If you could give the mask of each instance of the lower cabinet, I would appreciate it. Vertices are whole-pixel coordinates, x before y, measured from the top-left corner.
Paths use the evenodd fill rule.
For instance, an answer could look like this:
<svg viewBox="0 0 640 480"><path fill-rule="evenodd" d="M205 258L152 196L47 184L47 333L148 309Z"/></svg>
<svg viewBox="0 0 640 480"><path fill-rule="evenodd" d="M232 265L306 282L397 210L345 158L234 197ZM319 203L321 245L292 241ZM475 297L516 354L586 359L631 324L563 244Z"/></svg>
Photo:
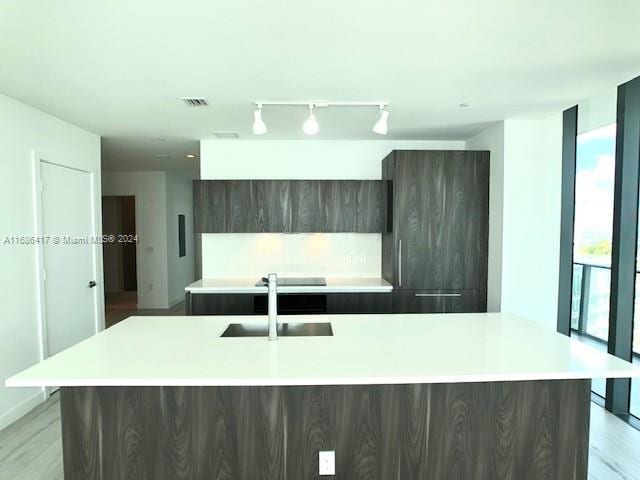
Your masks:
<svg viewBox="0 0 640 480"><path fill-rule="evenodd" d="M392 293L341 293L337 294L327 294L327 314L366 314L389 313L393 313L393 298Z"/></svg>
<svg viewBox="0 0 640 480"><path fill-rule="evenodd" d="M395 290L393 294L393 313L463 313L486 312L486 292L478 290Z"/></svg>
<svg viewBox="0 0 640 480"><path fill-rule="evenodd" d="M266 295L236 294L187 294L186 303L187 315L254 315L256 298L264 297L266 301Z"/></svg>
<svg viewBox="0 0 640 480"><path fill-rule="evenodd" d="M393 313L393 299L391 293L337 293L335 294L278 294L278 315L348 314L360 314ZM186 298L187 314L194 315L267 315L267 296L250 294L219 294L187 294Z"/></svg>
<svg viewBox="0 0 640 480"><path fill-rule="evenodd" d="M347 314L422 313L463 313L486 312L486 292L479 290L396 290L392 293L342 293L320 294L278 294L278 310L280 315ZM267 315L267 296L250 294L189 294L186 300L187 314L196 315Z"/></svg>

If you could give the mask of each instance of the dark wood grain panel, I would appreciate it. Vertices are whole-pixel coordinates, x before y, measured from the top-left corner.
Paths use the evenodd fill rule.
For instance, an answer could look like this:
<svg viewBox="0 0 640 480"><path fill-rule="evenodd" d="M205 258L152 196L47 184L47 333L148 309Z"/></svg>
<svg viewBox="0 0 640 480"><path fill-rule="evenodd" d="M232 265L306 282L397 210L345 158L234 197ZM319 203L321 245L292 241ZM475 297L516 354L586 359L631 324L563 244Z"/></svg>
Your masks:
<svg viewBox="0 0 640 480"><path fill-rule="evenodd" d="M393 312L398 314L403 313L446 313L446 299L442 296L417 296L416 293L423 293L423 290L405 290L397 289L393 291Z"/></svg>
<svg viewBox="0 0 640 480"><path fill-rule="evenodd" d="M342 454L336 457L336 471L345 478L361 480L379 478L380 463L384 460L381 458L382 442L381 422L382 416L382 394L385 389L393 389L393 387L385 386L374 388L356 385L344 390L344 402L339 416L340 428L340 434L336 440L336 451Z"/></svg>
<svg viewBox="0 0 640 480"><path fill-rule="evenodd" d="M68 446L63 449L63 459L65 474L65 478L80 479L102 479L102 452L104 445L101 441L102 429L100 416L101 410L98 398L104 394L104 390L98 390L94 388L81 388L75 389L67 388L65 394L62 394L60 402L62 434L64 441Z"/></svg>
<svg viewBox="0 0 640 480"><path fill-rule="evenodd" d="M334 294L278 294L279 315L299 314L303 312L307 314L361 314L392 313L393 309L392 293L338 293ZM243 315L266 314L267 308L266 295L244 294L189 294L185 295L186 315Z"/></svg>
<svg viewBox="0 0 640 480"><path fill-rule="evenodd" d="M384 207L382 203L382 185L381 181L337 180L195 180L194 185L194 216L196 233L213 233L217 232L240 233L271 232L284 233L293 232L382 232L384 217ZM358 224L358 208L360 208L360 221Z"/></svg>
<svg viewBox="0 0 640 480"><path fill-rule="evenodd" d="M266 480L279 480L285 478L285 462L287 434L286 435L287 424L285 408L285 390L279 387L261 388L239 387L235 393L237 401L237 409L235 414L239 418L237 447L240 466L239 478Z"/></svg>
<svg viewBox="0 0 640 480"><path fill-rule="evenodd" d="M292 213L291 182L284 180L260 180L252 182L254 185L257 216L257 232L271 232L284 233L291 232L292 222Z"/></svg>
<svg viewBox="0 0 640 480"><path fill-rule="evenodd" d="M234 180L226 182L227 206L227 232L246 233L253 233L257 231L257 207L252 180Z"/></svg>
<svg viewBox="0 0 640 480"><path fill-rule="evenodd" d="M460 294L459 296L453 296L445 298L445 313L464 313L487 312L487 294L486 290L461 290L456 292Z"/></svg>
<svg viewBox="0 0 640 480"><path fill-rule="evenodd" d="M189 294L188 301L190 308L188 314L193 315L253 315L255 311L255 299L256 295L250 294ZM261 296L266 298L266 294Z"/></svg>
<svg viewBox="0 0 640 480"><path fill-rule="evenodd" d="M589 429L590 381L586 380L531 381L439 384L316 386L282 387L62 387L61 392L65 478L69 480L178 479L318 479L318 450L336 450L336 479L411 480L426 478L464 480L529 480L566 479L586 480Z"/></svg>
<svg viewBox="0 0 640 480"><path fill-rule="evenodd" d="M156 405L156 402L148 402L146 398L149 392L137 389L125 389L109 388L104 396L100 397L101 417L113 419L103 428L102 441L113 448L103 451L102 455L103 471L104 478L116 478L141 479L152 478L156 472L163 472L166 468L164 456L156 458L156 452L161 450L164 446L160 444L161 437L152 434L145 426L149 424L150 419L144 419L151 412L144 407L148 405Z"/></svg>
<svg viewBox="0 0 640 480"><path fill-rule="evenodd" d="M405 413L399 417L401 424L397 429L400 438L398 443L404 446L399 460L400 478L427 478L427 467L432 460L428 456L428 449L430 433L430 414L432 389L415 384L405 386L405 395L398 397L400 411Z"/></svg>
<svg viewBox="0 0 640 480"><path fill-rule="evenodd" d="M562 412L558 416L558 450L568 457L568 461L564 458L557 458L556 472L557 478L586 478L588 474L589 435L590 429L590 403L581 403L577 404L571 399L591 396L591 382L575 382L557 389L556 395L560 398L557 403ZM564 410L564 405L574 405L574 410Z"/></svg>
<svg viewBox="0 0 640 480"><path fill-rule="evenodd" d="M356 232L356 227L357 189L358 185L357 181L341 180L326 180L321 182L321 199L323 206L324 223L326 232Z"/></svg>
<svg viewBox="0 0 640 480"><path fill-rule="evenodd" d="M289 423L300 427L289 429L288 444L300 446L297 455L287 455L287 472L297 472L299 479L321 479L318 473L318 452L322 450L331 450L336 448L336 432L335 427L338 423L338 417L345 400L344 390L338 387L310 386L305 388L294 388L288 389L287 418ZM290 476L286 478L297 478Z"/></svg>
<svg viewBox="0 0 640 480"><path fill-rule="evenodd" d="M393 309L392 292L387 293L343 293L327 294L327 314L373 314L392 313Z"/></svg>
<svg viewBox="0 0 640 480"><path fill-rule="evenodd" d="M502 385L492 384L491 388L495 389L493 395L494 401L486 407L492 413L486 417L494 419L493 424L489 424L484 427L493 438L490 449L484 452L489 462L495 466L495 478L517 478L515 468L517 462L509 461L516 456L516 435L520 428L518 413L519 409L519 394L521 390L509 382Z"/></svg>
<svg viewBox="0 0 640 480"><path fill-rule="evenodd" d="M357 183L357 197L356 220L356 227L354 231L364 233L379 233L384 231L385 227L385 223L384 190L382 181L372 180L359 180Z"/></svg>
<svg viewBox="0 0 640 480"><path fill-rule="evenodd" d="M400 288L417 289L452 288L456 287L446 285L443 271L447 264L443 248L446 243L446 211L445 204L447 181L445 169L444 151L397 151L395 159L394 192L394 218L395 250L398 257L398 269L396 286Z"/></svg>
<svg viewBox="0 0 640 480"><path fill-rule="evenodd" d="M488 233L489 152L461 151L395 151L392 159L385 159L384 174L392 182L389 188L393 189L393 248L387 235L383 235L383 274L387 280L391 278L395 287L405 289L440 289L485 290L487 281Z"/></svg>
<svg viewBox="0 0 640 480"><path fill-rule="evenodd" d="M193 180L194 207L194 227L195 233L217 233L226 231L226 182L222 181L206 180Z"/></svg>
<svg viewBox="0 0 640 480"><path fill-rule="evenodd" d="M300 233L317 232L322 232L326 230L326 218L323 197L323 190L321 182L317 181L303 180L291 181L292 197L292 231Z"/></svg>
<svg viewBox="0 0 640 480"><path fill-rule="evenodd" d="M241 467L238 450L239 441L239 422L237 405L233 403L238 399L229 389L217 389L210 391L200 388L192 388L194 393L193 414L193 422L196 427L191 431L193 454L196 459L207 459L207 461L195 461L194 478L199 479L212 479L231 480L240 478Z"/></svg>
<svg viewBox="0 0 640 480"><path fill-rule="evenodd" d="M395 152L391 152L382 162L383 199L384 213L385 213L382 237L381 266L381 273L383 278L397 288L397 265L398 263L393 221L395 212L394 197L394 183L393 181L395 169Z"/></svg>
<svg viewBox="0 0 640 480"><path fill-rule="evenodd" d="M448 187L445 191L445 210L446 220L444 236L446 240L443 244L443 256L447 259L443 275L446 288L482 288L486 286L488 251L488 213L489 191L489 165L487 152L447 151L445 155L445 175Z"/></svg>
<svg viewBox="0 0 640 480"><path fill-rule="evenodd" d="M393 313L467 313L482 312L486 311L486 291L474 290L418 290L398 289L393 291Z"/></svg>

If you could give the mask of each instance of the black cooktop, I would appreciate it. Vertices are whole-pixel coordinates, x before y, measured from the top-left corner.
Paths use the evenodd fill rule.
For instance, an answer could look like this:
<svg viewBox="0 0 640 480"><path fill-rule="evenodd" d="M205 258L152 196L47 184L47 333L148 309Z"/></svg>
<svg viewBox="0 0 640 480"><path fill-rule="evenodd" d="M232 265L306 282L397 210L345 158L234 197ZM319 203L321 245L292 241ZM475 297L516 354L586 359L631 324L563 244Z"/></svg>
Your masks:
<svg viewBox="0 0 640 480"><path fill-rule="evenodd" d="M281 286L326 286L326 282L325 278L321 277L277 277L277 284ZM266 278L263 278L256 283L256 286L266 286L267 282Z"/></svg>

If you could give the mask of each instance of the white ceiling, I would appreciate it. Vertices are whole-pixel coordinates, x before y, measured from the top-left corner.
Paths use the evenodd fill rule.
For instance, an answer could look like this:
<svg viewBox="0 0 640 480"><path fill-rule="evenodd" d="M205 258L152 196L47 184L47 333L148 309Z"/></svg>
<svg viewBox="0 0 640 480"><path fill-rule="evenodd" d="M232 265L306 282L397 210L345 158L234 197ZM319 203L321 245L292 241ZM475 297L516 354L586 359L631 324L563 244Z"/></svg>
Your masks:
<svg viewBox="0 0 640 480"><path fill-rule="evenodd" d="M143 170L176 171L190 170L197 178L198 170L198 162L200 147L198 140L179 138L166 137L149 138L145 136L117 136L113 137L103 137L101 143L101 149L103 164L103 170L110 171L132 171ZM195 159L186 158L186 155L196 155Z"/></svg>
<svg viewBox="0 0 640 480"><path fill-rule="evenodd" d="M488 123L526 112L561 108L640 74L639 2L635 0L482 0L257 0L160 2L156 0L58 1L19 0L0 4L0 92L106 137L102 148L106 168L153 168L164 163L152 155L170 154L169 168L181 168L199 139L213 138L212 131L238 131L241 138L251 138L253 100L390 101L390 139L465 139ZM376 139L370 129L376 119L376 109L324 109L317 112L321 139ZM267 139L304 138L300 128L306 114L305 109L265 109L263 116L270 130ZM212 105L201 109L187 108L179 99L184 96L205 96ZM459 108L461 102L470 103L470 108Z"/></svg>

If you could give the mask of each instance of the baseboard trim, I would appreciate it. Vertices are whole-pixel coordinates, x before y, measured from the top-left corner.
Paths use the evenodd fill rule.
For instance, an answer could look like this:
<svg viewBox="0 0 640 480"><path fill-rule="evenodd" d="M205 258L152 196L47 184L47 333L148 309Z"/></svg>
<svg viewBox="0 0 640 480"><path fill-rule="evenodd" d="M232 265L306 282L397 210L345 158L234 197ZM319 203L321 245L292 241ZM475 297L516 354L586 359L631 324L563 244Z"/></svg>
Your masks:
<svg viewBox="0 0 640 480"><path fill-rule="evenodd" d="M47 399L44 391L42 388L40 391L30 397L29 397L8 411L0 414L0 430L4 429L28 413Z"/></svg>
<svg viewBox="0 0 640 480"><path fill-rule="evenodd" d="M179 298L172 300L174 301L169 302L169 309L173 308L182 303L185 301L185 297L183 296L181 297L177 297Z"/></svg>

